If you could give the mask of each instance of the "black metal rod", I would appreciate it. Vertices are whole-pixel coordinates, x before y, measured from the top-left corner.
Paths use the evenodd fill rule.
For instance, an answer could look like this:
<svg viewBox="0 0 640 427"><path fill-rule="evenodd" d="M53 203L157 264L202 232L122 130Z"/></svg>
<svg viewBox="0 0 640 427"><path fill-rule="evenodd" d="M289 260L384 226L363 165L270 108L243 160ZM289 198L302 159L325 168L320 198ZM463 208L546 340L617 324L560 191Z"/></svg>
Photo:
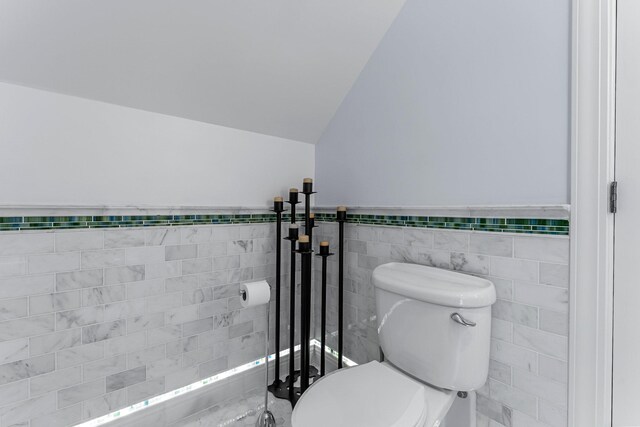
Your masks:
<svg viewBox="0 0 640 427"><path fill-rule="evenodd" d="M338 367L339 369L343 367L343 352L344 312L343 308L344 304L344 224L346 220L346 208L340 207L337 212L337 218L339 226L339 267L338 306Z"/></svg>
<svg viewBox="0 0 640 427"><path fill-rule="evenodd" d="M280 324L281 302L281 250L282 228L281 224L282 218L282 212L277 210L276 211L276 302L275 325L275 375L274 384L279 384L280 380Z"/></svg>
<svg viewBox="0 0 640 427"><path fill-rule="evenodd" d="M310 369L309 350L310 328L311 278L311 255L312 253L308 237L305 239L301 238L299 242L299 251L301 255L301 335L301 348L300 389L301 395L309 387L310 377L309 379Z"/></svg>
<svg viewBox="0 0 640 427"><path fill-rule="evenodd" d="M326 330L326 326L327 294L326 296L327 288L327 255L322 256L322 284L321 293L322 291L321 300L321 360L320 375L323 376L325 375L325 362Z"/></svg>
<svg viewBox="0 0 640 427"><path fill-rule="evenodd" d="M290 275L290 305L289 328L289 394L290 400L294 400L295 366L295 293L296 293L295 289L296 257L296 241L292 239L291 242Z"/></svg>

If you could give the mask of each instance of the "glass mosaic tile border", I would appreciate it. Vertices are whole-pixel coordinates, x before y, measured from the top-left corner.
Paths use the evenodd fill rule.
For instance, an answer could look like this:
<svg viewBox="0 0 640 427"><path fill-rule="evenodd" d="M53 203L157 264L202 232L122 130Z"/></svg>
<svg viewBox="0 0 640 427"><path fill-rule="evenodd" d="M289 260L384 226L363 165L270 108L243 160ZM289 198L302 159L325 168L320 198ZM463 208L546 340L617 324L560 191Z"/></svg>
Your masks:
<svg viewBox="0 0 640 427"><path fill-rule="evenodd" d="M476 231L556 235L569 235L569 221L564 219L539 219L517 218L489 218L455 217L415 216L396 216L361 214L353 214L347 216L347 222L357 224L428 228ZM336 220L336 214L316 213L316 221L327 221L331 222Z"/></svg>
<svg viewBox="0 0 640 427"><path fill-rule="evenodd" d="M26 216L0 217L0 231L39 230L102 228L151 227L156 226L162 227L196 225L269 223L275 221L275 214L270 213L254 214L164 215L78 216ZM397 216L362 214L350 214L346 222L356 224L429 228L497 232L555 235L569 235L569 221L564 219L491 218L412 216ZM335 222L336 216L332 213L316 213L316 222ZM289 221L290 214L283 214L283 221ZM298 220L303 220L303 215L297 214Z"/></svg>

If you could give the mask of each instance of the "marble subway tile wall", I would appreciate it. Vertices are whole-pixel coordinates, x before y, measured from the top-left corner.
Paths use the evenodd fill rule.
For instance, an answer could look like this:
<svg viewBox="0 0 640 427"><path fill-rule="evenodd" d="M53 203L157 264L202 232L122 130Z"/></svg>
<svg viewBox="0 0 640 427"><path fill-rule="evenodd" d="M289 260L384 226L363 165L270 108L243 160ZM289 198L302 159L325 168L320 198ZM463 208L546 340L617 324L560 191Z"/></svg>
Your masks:
<svg viewBox="0 0 640 427"><path fill-rule="evenodd" d="M18 231L0 233L0 426L64 426L91 419L261 357L264 351L265 329L265 307L241 309L238 291L241 282L274 277L274 223L263 224L161 227L95 230ZM283 280L283 294L288 295L286 276ZM286 322L283 326L283 337L287 337ZM283 304L283 315L287 316L287 304ZM282 272L289 272L284 262Z"/></svg>
<svg viewBox="0 0 640 427"><path fill-rule="evenodd" d="M345 356L362 363L379 358L374 292L371 280L372 269L381 264L392 261L408 262L454 270L487 278L495 284L498 299L492 310L491 358L488 381L477 393L477 427L565 427L567 423L568 298L569 236L553 236L378 226L346 224L345 285ZM331 347L337 348L335 333L337 326L337 255L329 260L328 316L327 341ZM329 240L332 247L337 250L337 223L321 223L316 238ZM314 323L317 338L320 334L318 311ZM315 300L320 301L317 285Z"/></svg>

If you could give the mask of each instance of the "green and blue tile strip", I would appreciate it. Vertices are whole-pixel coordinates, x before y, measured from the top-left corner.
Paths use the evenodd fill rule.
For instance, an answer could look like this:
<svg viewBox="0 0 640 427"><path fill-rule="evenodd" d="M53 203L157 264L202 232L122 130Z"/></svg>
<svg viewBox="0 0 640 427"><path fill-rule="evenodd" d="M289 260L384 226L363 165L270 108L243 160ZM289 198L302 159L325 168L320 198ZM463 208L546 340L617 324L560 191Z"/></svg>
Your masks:
<svg viewBox="0 0 640 427"><path fill-rule="evenodd" d="M157 226L162 227L196 225L237 224L266 223L275 222L275 214L265 213L261 214L159 215L74 216L22 216L0 217L0 231L39 230L101 228L149 227ZM349 214L347 222L355 224L461 230L552 235L569 235L569 221L565 219L490 218L383 215L359 214ZM316 222L335 222L335 213L316 213ZM283 220L288 221L290 216L284 213Z"/></svg>

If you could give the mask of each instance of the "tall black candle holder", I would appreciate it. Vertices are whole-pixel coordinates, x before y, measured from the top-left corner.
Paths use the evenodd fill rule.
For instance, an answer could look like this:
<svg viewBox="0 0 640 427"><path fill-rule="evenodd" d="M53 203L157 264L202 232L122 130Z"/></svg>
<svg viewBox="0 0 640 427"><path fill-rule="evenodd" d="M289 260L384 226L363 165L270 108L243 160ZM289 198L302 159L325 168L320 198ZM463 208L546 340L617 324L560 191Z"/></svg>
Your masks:
<svg viewBox="0 0 640 427"><path fill-rule="evenodd" d="M310 380L310 354L309 350L310 334L310 317L311 295L311 285L312 271L311 260L312 250L309 236L301 236L298 243L298 252L301 256L301 316L300 335L301 339L300 384L300 394L304 393L309 386Z"/></svg>
<svg viewBox="0 0 640 427"><path fill-rule="evenodd" d="M329 243L325 241L320 243L320 249L318 254L315 255L322 258L321 283L321 334L320 367L320 376L325 376L326 354L326 323L327 301L327 261L328 257L334 255L334 254L329 251Z"/></svg>
<svg viewBox="0 0 640 427"><path fill-rule="evenodd" d="M342 206L337 208L336 218L339 225L339 248L338 273L339 277L338 292L338 367L339 369L343 367L343 354L344 310L344 231L344 225L347 219L347 208Z"/></svg>
<svg viewBox="0 0 640 427"><path fill-rule="evenodd" d="M298 199L298 193L297 189L291 189L289 195L289 203L291 207L291 224L289 230L289 235L286 239L290 241L291 245L290 262L290 290L289 341L289 374L287 378L287 398L294 404L298 397L294 385L299 373L295 369L295 310L296 288L296 243L298 239L299 230L296 224L296 205L300 203Z"/></svg>
<svg viewBox="0 0 640 427"><path fill-rule="evenodd" d="M274 199L274 207L272 211L276 214L276 286L275 329L275 366L274 381L268 388L275 396L285 397L289 393L285 383L280 379L280 334L281 323L280 319L281 313L281 263L282 229L282 214L285 210L281 196Z"/></svg>

